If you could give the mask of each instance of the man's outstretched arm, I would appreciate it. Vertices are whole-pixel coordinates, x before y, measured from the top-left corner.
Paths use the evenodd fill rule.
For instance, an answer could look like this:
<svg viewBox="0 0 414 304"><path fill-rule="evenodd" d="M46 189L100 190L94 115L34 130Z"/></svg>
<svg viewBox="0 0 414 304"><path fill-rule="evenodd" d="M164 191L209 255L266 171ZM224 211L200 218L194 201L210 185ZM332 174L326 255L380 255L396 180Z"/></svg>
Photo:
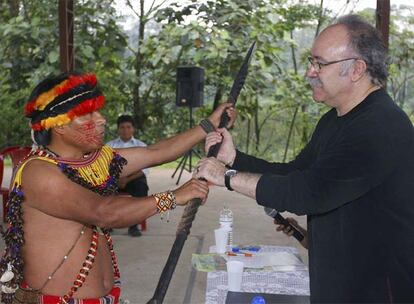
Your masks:
<svg viewBox="0 0 414 304"><path fill-rule="evenodd" d="M160 141L152 145L145 147L140 147L116 150L119 154L128 160L128 164L125 166L121 176L128 175L140 169L154 166L174 160L188 151L195 145L206 138L206 132L199 126L196 127L174 136ZM231 118L229 125L233 124L236 115L231 103L222 103L208 118L216 128L219 124L221 115L225 110Z"/></svg>
<svg viewBox="0 0 414 304"><path fill-rule="evenodd" d="M127 227L143 220L157 213L157 204L156 199L152 196L136 198L135 197L115 196L115 195L103 197L69 180L60 170L57 166L42 161L34 160L27 164L23 172L23 190L25 194L25 203L26 207L33 208L52 217L69 220L85 224L95 225L100 227L115 228ZM183 205L188 201L194 198L206 199L208 192L208 187L206 182L193 179L173 191L178 205Z"/></svg>

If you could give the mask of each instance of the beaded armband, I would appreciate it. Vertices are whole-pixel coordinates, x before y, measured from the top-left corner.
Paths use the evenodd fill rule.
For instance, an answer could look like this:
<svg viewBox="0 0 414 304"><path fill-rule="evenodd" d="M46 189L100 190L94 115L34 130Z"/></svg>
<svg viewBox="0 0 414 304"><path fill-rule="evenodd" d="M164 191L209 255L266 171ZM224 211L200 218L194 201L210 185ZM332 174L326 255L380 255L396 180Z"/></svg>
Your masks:
<svg viewBox="0 0 414 304"><path fill-rule="evenodd" d="M167 211L175 209L177 204L176 205L176 200L175 196L172 191L168 190L168 191L160 193L154 194L153 195L156 200L157 204L157 212L161 214Z"/></svg>
<svg viewBox="0 0 414 304"><path fill-rule="evenodd" d="M201 120L199 124L202 129L208 134L208 133L213 132L215 131L215 127L214 126L211 122L211 121L207 119L202 119L204 120Z"/></svg>

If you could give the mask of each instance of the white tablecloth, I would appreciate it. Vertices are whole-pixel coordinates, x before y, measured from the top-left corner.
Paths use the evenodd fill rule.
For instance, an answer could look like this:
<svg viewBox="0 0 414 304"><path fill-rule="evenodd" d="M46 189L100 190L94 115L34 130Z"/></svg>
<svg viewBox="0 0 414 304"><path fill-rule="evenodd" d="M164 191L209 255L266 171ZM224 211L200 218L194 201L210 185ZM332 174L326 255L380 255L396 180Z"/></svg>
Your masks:
<svg viewBox="0 0 414 304"><path fill-rule="evenodd" d="M289 267L289 271L277 271L277 269L272 271L244 271L242 282L242 291L247 292L280 294L303 295L309 295L309 276L307 267L303 264ZM227 275L226 271L214 271L207 274L206 301L207 304L225 303L227 292ZM269 252L286 252L291 253L299 257L299 254L296 248L275 246L261 246L260 253Z"/></svg>

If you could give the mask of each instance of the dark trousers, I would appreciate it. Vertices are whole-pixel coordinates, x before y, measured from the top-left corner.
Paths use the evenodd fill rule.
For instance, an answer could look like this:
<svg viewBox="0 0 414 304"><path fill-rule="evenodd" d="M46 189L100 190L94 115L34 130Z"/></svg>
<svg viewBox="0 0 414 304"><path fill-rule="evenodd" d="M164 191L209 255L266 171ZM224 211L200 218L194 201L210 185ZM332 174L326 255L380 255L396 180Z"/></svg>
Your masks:
<svg viewBox="0 0 414 304"><path fill-rule="evenodd" d="M144 175L127 183L126 187L122 190L130 194L131 196L136 197L144 197L148 196L148 189L147 181L145 175ZM137 224L130 227L131 228L137 227Z"/></svg>

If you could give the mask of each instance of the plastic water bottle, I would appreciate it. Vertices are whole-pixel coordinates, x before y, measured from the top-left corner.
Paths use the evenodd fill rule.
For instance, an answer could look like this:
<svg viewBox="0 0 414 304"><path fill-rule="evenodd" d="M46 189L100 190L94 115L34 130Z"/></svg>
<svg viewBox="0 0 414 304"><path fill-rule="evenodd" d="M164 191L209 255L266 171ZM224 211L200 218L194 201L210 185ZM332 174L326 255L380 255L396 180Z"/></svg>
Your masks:
<svg viewBox="0 0 414 304"><path fill-rule="evenodd" d="M228 232L227 245L232 247L233 243L233 213L227 206L223 206L225 207L220 211L219 216L219 218L220 228L224 228L229 231Z"/></svg>

